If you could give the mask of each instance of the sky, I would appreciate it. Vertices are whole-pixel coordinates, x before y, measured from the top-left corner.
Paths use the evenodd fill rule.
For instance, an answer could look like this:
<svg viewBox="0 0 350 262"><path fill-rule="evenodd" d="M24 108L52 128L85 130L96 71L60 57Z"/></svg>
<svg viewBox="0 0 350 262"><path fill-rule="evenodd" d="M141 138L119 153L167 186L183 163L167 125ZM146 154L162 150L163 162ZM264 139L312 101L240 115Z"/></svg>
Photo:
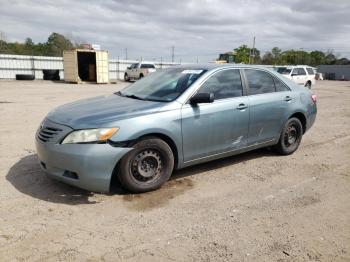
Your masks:
<svg viewBox="0 0 350 262"><path fill-rule="evenodd" d="M79 42L100 44L102 49L108 50L111 58L125 59L127 47L127 54L129 59L159 60L171 61L172 46L174 46L175 61L190 62L206 62L215 60L219 53L230 51L243 44L252 46L254 35L256 39L256 47L263 53L276 46L282 49L333 51L336 55L350 58L350 0L290 0L286 1L274 0L140 0L129 0L125 1L113 0L94 1L84 0L0 0L0 35L8 41L14 41L23 42L26 37L31 37L34 42L45 42L52 32L57 32L65 35Z"/></svg>

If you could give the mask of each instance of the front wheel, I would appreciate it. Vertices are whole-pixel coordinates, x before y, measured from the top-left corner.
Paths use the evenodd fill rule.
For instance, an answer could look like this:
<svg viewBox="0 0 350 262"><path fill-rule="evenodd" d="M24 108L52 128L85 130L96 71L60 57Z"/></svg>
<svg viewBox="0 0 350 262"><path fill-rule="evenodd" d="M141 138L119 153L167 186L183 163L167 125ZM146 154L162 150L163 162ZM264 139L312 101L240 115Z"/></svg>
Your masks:
<svg viewBox="0 0 350 262"><path fill-rule="evenodd" d="M282 130L279 141L275 148L279 153L283 155L287 155L291 154L295 152L299 146L302 138L303 132L302 124L301 123L299 119L293 117L288 120L285 124Z"/></svg>
<svg viewBox="0 0 350 262"><path fill-rule="evenodd" d="M129 191L135 193L141 193L157 189L170 178L172 172L174 167L174 157L171 149L168 144L159 138L149 137L137 142L133 147L134 149L126 154L121 160L119 164L119 172L118 177L123 187Z"/></svg>

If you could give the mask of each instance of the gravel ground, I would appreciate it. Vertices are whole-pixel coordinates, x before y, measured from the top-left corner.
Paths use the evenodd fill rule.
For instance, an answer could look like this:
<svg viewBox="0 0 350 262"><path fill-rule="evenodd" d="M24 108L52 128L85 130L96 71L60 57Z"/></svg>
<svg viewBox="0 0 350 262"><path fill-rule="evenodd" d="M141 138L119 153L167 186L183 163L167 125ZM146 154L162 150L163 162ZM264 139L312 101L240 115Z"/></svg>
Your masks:
<svg viewBox="0 0 350 262"><path fill-rule="evenodd" d="M320 81L313 90L318 96L318 116L315 124L305 136L298 151L290 156L279 156L267 150L260 150L178 171L170 182L157 191L140 195L125 194L117 188L113 194L107 195L90 193L50 179L40 170L35 152L34 135L37 127L49 110L61 104L83 98L110 93L121 88L125 83L106 85L79 85L38 81L31 82L0 81L0 261L7 261L174 261L350 261L350 82Z"/></svg>

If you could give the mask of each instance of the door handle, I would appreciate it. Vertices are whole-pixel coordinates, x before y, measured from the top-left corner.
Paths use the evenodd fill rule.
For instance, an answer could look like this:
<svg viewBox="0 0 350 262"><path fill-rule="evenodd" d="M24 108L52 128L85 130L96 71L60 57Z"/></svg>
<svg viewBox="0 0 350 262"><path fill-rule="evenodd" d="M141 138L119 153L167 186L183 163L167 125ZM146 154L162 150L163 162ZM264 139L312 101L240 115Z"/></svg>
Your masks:
<svg viewBox="0 0 350 262"><path fill-rule="evenodd" d="M289 96L287 96L283 99L287 102L288 102L292 100L293 99Z"/></svg>
<svg viewBox="0 0 350 262"><path fill-rule="evenodd" d="M240 103L237 107L238 110L243 110L249 107L247 106L249 105L243 104L245 103Z"/></svg>

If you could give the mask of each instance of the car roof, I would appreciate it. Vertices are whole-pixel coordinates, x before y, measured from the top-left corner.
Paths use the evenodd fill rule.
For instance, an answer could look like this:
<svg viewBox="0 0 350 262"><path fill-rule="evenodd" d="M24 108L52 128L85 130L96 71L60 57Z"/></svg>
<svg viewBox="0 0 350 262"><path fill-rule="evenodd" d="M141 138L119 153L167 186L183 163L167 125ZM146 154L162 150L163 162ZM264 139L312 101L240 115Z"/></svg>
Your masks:
<svg viewBox="0 0 350 262"><path fill-rule="evenodd" d="M211 70L219 68L250 68L265 69L269 70L266 66L260 65L239 64L221 64L210 63L206 64L187 64L177 65L170 68L174 68L192 69L203 70Z"/></svg>

